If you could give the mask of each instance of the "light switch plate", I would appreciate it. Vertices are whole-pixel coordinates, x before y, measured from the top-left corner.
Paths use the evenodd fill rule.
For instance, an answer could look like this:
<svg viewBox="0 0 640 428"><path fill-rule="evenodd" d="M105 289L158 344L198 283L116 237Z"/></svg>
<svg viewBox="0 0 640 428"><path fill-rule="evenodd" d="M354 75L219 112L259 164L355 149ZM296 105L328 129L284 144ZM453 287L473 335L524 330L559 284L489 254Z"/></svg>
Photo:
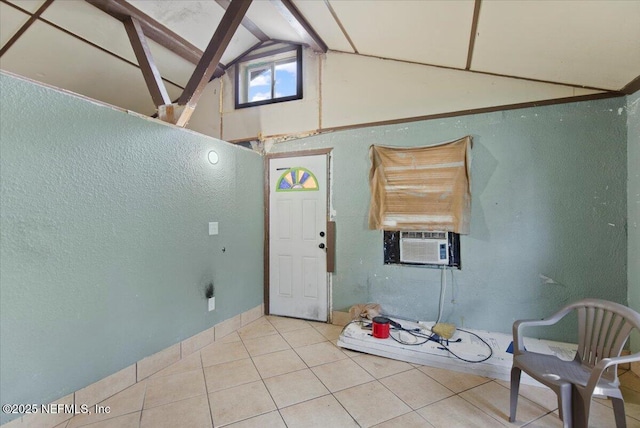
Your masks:
<svg viewBox="0 0 640 428"><path fill-rule="evenodd" d="M208 310L211 311L215 310L215 296L208 299Z"/></svg>
<svg viewBox="0 0 640 428"><path fill-rule="evenodd" d="M209 222L209 235L218 235L218 222Z"/></svg>

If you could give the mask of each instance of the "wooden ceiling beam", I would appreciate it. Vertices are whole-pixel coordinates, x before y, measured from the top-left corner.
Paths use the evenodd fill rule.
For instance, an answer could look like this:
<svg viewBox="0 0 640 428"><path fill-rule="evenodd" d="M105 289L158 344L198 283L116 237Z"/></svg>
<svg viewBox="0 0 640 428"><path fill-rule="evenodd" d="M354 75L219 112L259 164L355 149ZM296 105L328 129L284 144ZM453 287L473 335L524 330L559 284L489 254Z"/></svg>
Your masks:
<svg viewBox="0 0 640 428"><path fill-rule="evenodd" d="M246 29L253 34L253 36L257 38L260 42L264 42L270 40L270 37L263 32L252 20L245 16L242 20L241 25ZM217 3L226 11L229 6L231 2L230 0L216 0Z"/></svg>
<svg viewBox="0 0 640 428"><path fill-rule="evenodd" d="M470 34L470 38L468 50L467 60L465 70L470 70L471 67L474 50L480 11L481 5L481 0L475 0L474 10Z"/></svg>
<svg viewBox="0 0 640 428"><path fill-rule="evenodd" d="M292 2L289 0L271 0L272 3L289 24L298 34L303 40L304 44L308 45L313 50L317 52L326 53L328 49L327 45L324 42L302 15Z"/></svg>
<svg viewBox="0 0 640 428"><path fill-rule="evenodd" d="M144 78L154 103L157 106L171 103L171 100L154 61L148 45L147 40L137 19L129 16L124 21L124 25Z"/></svg>
<svg viewBox="0 0 640 428"><path fill-rule="evenodd" d="M227 9L222 19L218 25L193 74L189 80L177 104L170 104L159 106L159 119L184 127L190 118L203 91L219 64L221 58L251 4L253 0L233 0Z"/></svg>
<svg viewBox="0 0 640 428"><path fill-rule="evenodd" d="M147 37L179 56L193 64L197 64L202 56L203 52L185 39L130 4L124 0L84 0L92 5L120 21L124 22L126 18L131 17L136 19L139 23L142 30ZM215 74L219 77L225 73L223 67L218 67Z"/></svg>

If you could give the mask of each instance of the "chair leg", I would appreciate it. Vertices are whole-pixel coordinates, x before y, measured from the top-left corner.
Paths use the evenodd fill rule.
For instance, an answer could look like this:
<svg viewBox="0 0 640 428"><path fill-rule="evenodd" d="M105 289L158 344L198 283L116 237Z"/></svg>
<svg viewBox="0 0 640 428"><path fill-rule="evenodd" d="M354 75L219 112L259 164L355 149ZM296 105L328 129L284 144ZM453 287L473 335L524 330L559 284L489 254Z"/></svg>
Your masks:
<svg viewBox="0 0 640 428"><path fill-rule="evenodd" d="M561 385L557 394L558 402L559 417L563 422L563 428L573 428L573 424L572 395L572 385L567 383Z"/></svg>
<svg viewBox="0 0 640 428"><path fill-rule="evenodd" d="M589 415L590 409L591 399L591 395L586 396L586 397L581 394L579 389L572 385L572 414L574 426L576 428L588 428Z"/></svg>
<svg viewBox="0 0 640 428"><path fill-rule="evenodd" d="M518 399L519 389L521 374L521 369L514 366L511 371L510 399L510 413L509 422L515 422L516 418L517 403Z"/></svg>
<svg viewBox="0 0 640 428"><path fill-rule="evenodd" d="M624 400L621 398L611 397L615 418L616 424L616 428L626 428L626 420L624 408Z"/></svg>

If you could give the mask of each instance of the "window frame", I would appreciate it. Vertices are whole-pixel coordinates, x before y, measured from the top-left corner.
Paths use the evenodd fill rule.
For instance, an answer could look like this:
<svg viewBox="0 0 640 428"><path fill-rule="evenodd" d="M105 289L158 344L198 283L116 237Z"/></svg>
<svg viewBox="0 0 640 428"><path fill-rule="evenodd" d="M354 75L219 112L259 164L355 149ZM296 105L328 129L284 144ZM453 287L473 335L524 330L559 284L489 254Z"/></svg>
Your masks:
<svg viewBox="0 0 640 428"><path fill-rule="evenodd" d="M303 98L302 51L302 45L270 51L255 55L248 55L235 64L235 80L234 84L235 96L235 109L239 109L296 100ZM294 95L251 102L241 102L240 97L242 91L248 93L248 80L246 76L241 79L240 73L243 68L247 73L253 68L256 69L260 67L268 69L270 65L272 79L271 86L271 94L275 95L275 85L276 79L275 70L275 66L284 62L289 62L295 57L296 65L296 92ZM266 59L288 52L295 52L295 56L290 58L274 59L256 63L252 67L251 63L261 59Z"/></svg>

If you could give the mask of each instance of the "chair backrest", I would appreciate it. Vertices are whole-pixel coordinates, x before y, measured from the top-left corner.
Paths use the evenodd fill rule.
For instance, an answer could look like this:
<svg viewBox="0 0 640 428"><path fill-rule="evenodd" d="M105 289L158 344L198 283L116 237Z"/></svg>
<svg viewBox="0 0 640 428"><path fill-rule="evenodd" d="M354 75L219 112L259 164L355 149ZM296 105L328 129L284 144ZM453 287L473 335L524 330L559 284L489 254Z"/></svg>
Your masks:
<svg viewBox="0 0 640 428"><path fill-rule="evenodd" d="M633 328L640 330L640 314L625 306L609 301L597 299L583 299L568 306L578 311L578 349L576 357L584 365L592 367L604 358L619 356ZM609 378L615 379L617 377L615 367L611 367L607 372Z"/></svg>

